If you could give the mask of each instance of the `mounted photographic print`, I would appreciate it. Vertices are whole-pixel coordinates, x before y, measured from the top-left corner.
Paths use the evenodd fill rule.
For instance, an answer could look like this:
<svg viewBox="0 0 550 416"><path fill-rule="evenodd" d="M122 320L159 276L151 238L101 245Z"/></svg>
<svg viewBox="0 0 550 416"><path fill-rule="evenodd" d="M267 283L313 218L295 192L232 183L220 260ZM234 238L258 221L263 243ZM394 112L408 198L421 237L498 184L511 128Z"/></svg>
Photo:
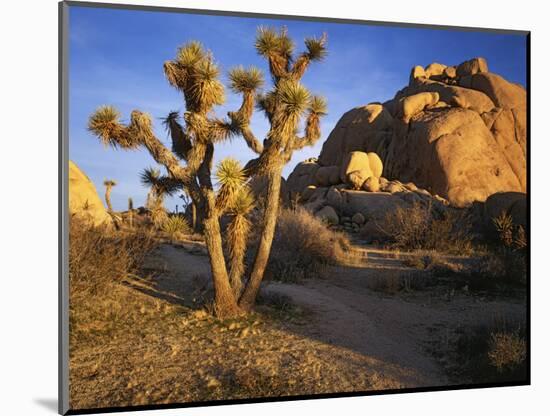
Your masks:
<svg viewBox="0 0 550 416"><path fill-rule="evenodd" d="M195 10L63 1L60 5L60 217L60 413L84 413L304 399L529 384L529 32Z"/></svg>

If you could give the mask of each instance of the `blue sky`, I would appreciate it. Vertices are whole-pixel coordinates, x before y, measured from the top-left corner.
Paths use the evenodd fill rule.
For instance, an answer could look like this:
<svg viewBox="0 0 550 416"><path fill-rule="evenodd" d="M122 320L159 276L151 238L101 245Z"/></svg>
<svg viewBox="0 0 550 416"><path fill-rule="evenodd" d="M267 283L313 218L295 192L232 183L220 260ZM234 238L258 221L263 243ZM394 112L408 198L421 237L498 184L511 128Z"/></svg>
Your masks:
<svg viewBox="0 0 550 416"><path fill-rule="evenodd" d="M410 70L415 65L427 65L433 62L455 65L473 57L482 56L487 59L490 71L500 74L511 81L526 85L526 60L525 37L520 35L389 27L257 18L193 15L174 13L87 8L72 6L70 10L69 37L69 137L70 157L93 181L103 197L103 179L108 178L118 182L112 193L114 210L126 210L128 197L133 197L135 207L144 204L147 191L140 183L138 174L144 167L157 165L145 150L123 151L104 147L86 129L88 116L100 105L110 104L119 108L126 122L132 109L147 111L154 117L157 136L169 146L170 141L159 119L172 110L184 110L183 98L165 80L162 68L163 62L174 58L177 47L191 40L199 40L212 51L226 81L227 70L236 65L256 65L268 73L266 63L253 49L256 28L261 25L286 26L300 52L305 37L327 33L329 54L324 62L313 65L302 81L312 92L324 95L328 99L329 113L322 123L323 134L316 146L297 152L284 171L286 177L299 161L319 154L322 144L342 114L353 107L392 98L395 92L407 84ZM240 138L216 147L216 162L229 155L245 162L254 156ZM268 130L268 123L260 113L253 116L252 128L261 139ZM227 102L216 111L221 117L239 105L239 97L227 90ZM175 197L166 202L170 210L181 201Z"/></svg>

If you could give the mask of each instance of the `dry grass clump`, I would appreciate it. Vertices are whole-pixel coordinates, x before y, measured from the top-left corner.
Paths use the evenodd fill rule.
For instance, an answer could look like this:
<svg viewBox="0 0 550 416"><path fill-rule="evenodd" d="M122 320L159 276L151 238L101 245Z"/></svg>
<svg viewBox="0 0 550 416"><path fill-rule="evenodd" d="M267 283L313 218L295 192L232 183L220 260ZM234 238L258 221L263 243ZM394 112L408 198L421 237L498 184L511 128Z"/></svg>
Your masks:
<svg viewBox="0 0 550 416"><path fill-rule="evenodd" d="M271 255L267 270L267 276L272 279L287 281L296 281L302 278L308 278L317 276L323 272L328 265L336 264L348 257L351 245L347 237L342 233L330 229L320 220L302 207L295 210L287 209L282 210L279 217Z"/></svg>
<svg viewBox="0 0 550 416"><path fill-rule="evenodd" d="M519 332L499 332L497 333L492 333L490 338L488 355L489 361L493 367L495 367L499 373L512 370L522 364L526 358L526 343L524 338L519 335Z"/></svg>
<svg viewBox="0 0 550 416"><path fill-rule="evenodd" d="M506 320L496 321L489 325L481 325L474 327L463 328L460 335L454 344L452 357L455 365L451 365L451 371L458 377L469 377L471 382L478 383L518 381L525 381L527 373L527 345L524 325L513 320L507 319Z"/></svg>
<svg viewBox="0 0 550 416"><path fill-rule="evenodd" d="M116 296L123 282L127 277L137 273L146 255L156 244L151 234L145 231L133 233L123 233L112 230L106 227L92 227L87 223L75 218L70 218L69 248L69 276L70 294L69 301L71 346L78 345L82 337L109 327L117 323L116 312L123 309L123 299Z"/></svg>
<svg viewBox="0 0 550 416"><path fill-rule="evenodd" d="M464 271L462 264L456 263L437 252L437 251L432 250L430 251L421 251L406 257L402 260L404 265L420 270L424 270L436 276L443 277L455 275Z"/></svg>
<svg viewBox="0 0 550 416"><path fill-rule="evenodd" d="M152 235L144 230L134 233L120 233L105 227L92 227L86 222L76 218L70 218L69 245L69 272L71 296L71 301L79 298L101 294L102 290L108 290L108 286L113 283L119 283L127 276L137 271L145 256L155 245Z"/></svg>
<svg viewBox="0 0 550 416"><path fill-rule="evenodd" d="M395 248L406 250L416 250L420 249L431 250L437 250L451 253L464 254L472 251L472 244L471 225L469 219L465 213L459 210L448 209L443 212L436 212L431 205L423 205L418 202L409 207L399 207L391 212L387 213L380 227L392 241Z"/></svg>

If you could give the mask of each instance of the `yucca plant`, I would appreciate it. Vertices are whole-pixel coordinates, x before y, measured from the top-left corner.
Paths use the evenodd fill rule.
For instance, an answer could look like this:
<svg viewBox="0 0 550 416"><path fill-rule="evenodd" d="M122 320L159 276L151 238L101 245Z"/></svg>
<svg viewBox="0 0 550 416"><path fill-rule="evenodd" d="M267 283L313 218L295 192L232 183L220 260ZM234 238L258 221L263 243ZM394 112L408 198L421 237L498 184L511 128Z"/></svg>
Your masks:
<svg viewBox="0 0 550 416"><path fill-rule="evenodd" d="M493 223L501 241L506 247L512 246L514 240L513 233L514 224L513 223L513 219L510 215L503 211L497 217L493 218Z"/></svg>
<svg viewBox="0 0 550 416"><path fill-rule="evenodd" d="M168 176L161 174L160 169L150 167L143 170L140 174L140 180L143 186L151 188L150 189L147 196L146 207L152 211L155 210L159 212L159 217L161 212L165 212L164 203L166 196L170 196L177 192L181 187L177 181ZM162 222L163 218L158 218Z"/></svg>
<svg viewBox="0 0 550 416"><path fill-rule="evenodd" d="M108 210L111 214L113 211L110 196L111 195L112 187L116 186L116 181L112 180L106 179L103 183L105 187L105 199Z"/></svg>
<svg viewBox="0 0 550 416"><path fill-rule="evenodd" d="M128 199L128 215L129 223L130 227L133 227L134 212L133 211L134 207L133 202L133 200L130 196Z"/></svg>
<svg viewBox="0 0 550 416"><path fill-rule="evenodd" d="M188 223L182 216L178 215L174 215L170 216L167 216L161 225L161 230L168 234L172 243L178 238L183 237L181 236L192 234L192 230Z"/></svg>
<svg viewBox="0 0 550 416"><path fill-rule="evenodd" d="M291 159L293 151L314 144L320 137L320 117L326 113L326 104L323 98L312 96L300 81L310 63L322 59L325 54L326 37L305 39L306 51L295 56L294 45L285 28L278 30L263 27L258 30L255 45L258 53L267 59L272 80L272 89L261 95L258 90L264 85L263 75L259 69L240 66L229 71L229 86L233 92L242 96L241 106L235 111L228 112L225 120L214 116L214 107L225 102L224 87L219 78L219 70L211 54L198 42L190 42L178 49L175 59L164 63L164 72L169 84L183 94L186 110L181 117L177 112L170 112L163 122L172 140L172 148L168 149L153 133L151 119L148 114L135 110L131 114L129 124L121 124L118 110L108 106L100 107L89 119L89 130L105 144L116 148L129 149L145 147L156 161L166 169L167 175L162 178L149 170L146 177L147 182L182 188L189 195L197 217L197 228L203 232L209 254L215 293L215 312L220 317L233 316L250 310L256 297L268 260L278 212L282 167ZM245 183L254 175L264 175L269 179L259 247L245 289L241 290L244 273L244 258L250 226L248 215L254 205L252 194ZM235 160L225 160L218 166L217 177L219 188L216 192L212 182L211 171L215 144L240 135L257 157L248 162L243 169ZM250 127L250 121L255 108L263 110L271 126L264 141L258 140ZM222 215L230 215L231 222L224 237L229 257L229 272L224 255L220 221ZM298 128L305 116L305 136L297 137Z"/></svg>

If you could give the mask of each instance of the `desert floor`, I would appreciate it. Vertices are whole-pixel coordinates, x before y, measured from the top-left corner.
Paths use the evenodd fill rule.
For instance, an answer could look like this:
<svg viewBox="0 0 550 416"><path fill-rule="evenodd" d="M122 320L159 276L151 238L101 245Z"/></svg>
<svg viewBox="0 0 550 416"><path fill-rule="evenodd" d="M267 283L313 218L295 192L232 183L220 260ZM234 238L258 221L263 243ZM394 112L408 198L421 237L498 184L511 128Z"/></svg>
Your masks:
<svg viewBox="0 0 550 416"><path fill-rule="evenodd" d="M208 306L205 302L210 292L208 257L201 243L189 241L174 245L162 243L149 257L142 275L129 277L119 289L123 305L107 302L102 306L105 322L76 334L79 348L71 348L70 375L71 382L70 399L72 409L149 404L378 390L413 387L447 386L475 381L460 371L460 359L455 356L456 342L465 331L504 319L525 322L525 293L518 291L496 295L439 279L419 290L391 292L391 282L394 276L415 271L404 260L411 255L358 244L353 245L355 263L328 267L321 277L296 283L265 282L254 314L243 319L220 321L207 314ZM454 263L469 262L468 258L452 257Z"/></svg>

